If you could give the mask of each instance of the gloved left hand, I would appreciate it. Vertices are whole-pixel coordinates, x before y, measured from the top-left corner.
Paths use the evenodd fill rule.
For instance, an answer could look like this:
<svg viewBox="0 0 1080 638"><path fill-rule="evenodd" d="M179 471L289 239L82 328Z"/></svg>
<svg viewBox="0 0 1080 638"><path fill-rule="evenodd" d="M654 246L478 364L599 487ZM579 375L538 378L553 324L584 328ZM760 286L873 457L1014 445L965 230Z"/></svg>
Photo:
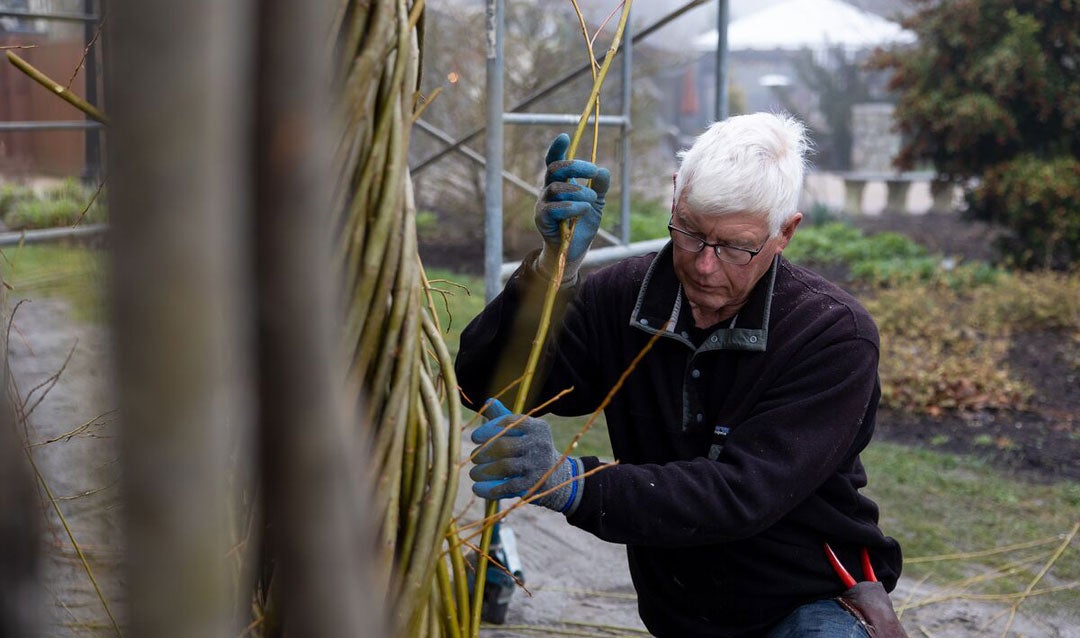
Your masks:
<svg viewBox="0 0 1080 638"><path fill-rule="evenodd" d="M472 441L481 445L474 453L474 465L469 474L474 483L472 489L475 494L489 500L523 496L559 459L561 454L555 449L548 424L540 419L513 414L498 400L492 399L484 413L490 420L472 433ZM583 480L579 479L531 502L568 515L572 514L580 502L584 486ZM581 462L577 457L567 457L535 493L541 493L584 473ZM492 442L487 443L507 426L520 421Z"/></svg>
<svg viewBox="0 0 1080 638"><path fill-rule="evenodd" d="M546 156L545 186L536 204L534 220L537 228L544 240L544 245L537 262L542 274L548 277L554 272L561 238L560 223L567 220L577 219L574 232L568 248L566 266L563 277L564 282L573 279L590 245L599 229L607 191L610 184L610 171L585 160L566 160L565 155L571 141L569 136L564 133L556 137L550 146ZM579 179L591 179L591 188L577 183Z"/></svg>

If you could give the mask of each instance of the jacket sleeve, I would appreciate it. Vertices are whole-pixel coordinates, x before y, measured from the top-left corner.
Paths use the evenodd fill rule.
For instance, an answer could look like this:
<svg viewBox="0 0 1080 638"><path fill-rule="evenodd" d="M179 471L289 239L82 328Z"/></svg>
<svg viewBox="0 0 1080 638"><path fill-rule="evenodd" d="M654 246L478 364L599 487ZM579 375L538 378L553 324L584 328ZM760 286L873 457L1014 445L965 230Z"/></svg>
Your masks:
<svg viewBox="0 0 1080 638"><path fill-rule="evenodd" d="M869 437L869 427L864 421L878 395L876 344L866 339L852 338L831 343L790 361L762 394L751 414L733 429L718 459L699 458L662 464L614 465L601 469L587 478L580 506L568 521L607 541L635 545L679 547L726 542L746 538L767 529L809 497L846 463L851 464ZM586 471L601 465L598 460L585 459ZM634 423L631 427L650 427L644 423Z"/></svg>
<svg viewBox="0 0 1080 638"><path fill-rule="evenodd" d="M499 397L509 407L515 396L539 323L547 282L532 266L536 256L533 252L510 278L503 290L462 332L455 370L465 406L477 411L489 397ZM596 383L592 376L594 366L589 364L588 350L591 337L586 330L564 326L567 316L578 318L569 322L577 326L589 326L581 316L583 312L578 294L580 286L576 283L562 286L557 295L549 330L526 405L526 411L568 389L574 389L545 410L569 416L591 413L596 406L592 391Z"/></svg>

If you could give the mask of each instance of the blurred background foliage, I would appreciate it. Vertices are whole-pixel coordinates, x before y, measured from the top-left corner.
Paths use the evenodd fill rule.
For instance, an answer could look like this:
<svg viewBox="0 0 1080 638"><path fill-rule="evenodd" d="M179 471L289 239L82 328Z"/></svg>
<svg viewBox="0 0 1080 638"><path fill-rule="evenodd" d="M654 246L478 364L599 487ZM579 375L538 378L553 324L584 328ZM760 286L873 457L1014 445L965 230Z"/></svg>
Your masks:
<svg viewBox="0 0 1080 638"><path fill-rule="evenodd" d="M1080 4L1073 2L1046 2L1035 0L936 1L916 0L917 11L903 23L918 36L918 45L879 52L871 59L871 68L893 72L889 87L897 94L895 117L906 139L896 163L907 170L923 162L932 163L942 179L964 186L971 216L1004 225L1012 232L1001 242L1004 253L1018 265L1064 268L1080 257L1080 29Z"/></svg>

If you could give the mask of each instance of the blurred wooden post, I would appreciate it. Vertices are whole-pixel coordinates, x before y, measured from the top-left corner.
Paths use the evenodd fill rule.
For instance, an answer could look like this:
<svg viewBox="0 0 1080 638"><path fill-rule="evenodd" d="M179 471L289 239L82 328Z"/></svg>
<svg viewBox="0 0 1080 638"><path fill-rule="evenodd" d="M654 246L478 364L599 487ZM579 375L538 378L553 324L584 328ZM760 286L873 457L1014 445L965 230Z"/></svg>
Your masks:
<svg viewBox="0 0 1080 638"><path fill-rule="evenodd" d="M257 180L255 212L251 230L257 241L258 330L262 480L270 553L274 559L274 589L287 636L379 638L385 637L384 594L373 592L374 516L370 515L365 429L356 423L345 394L346 364L342 342L342 285L335 267L331 203L331 134L340 129L333 124L330 89L330 12L334 3L293 0L264 0L260 5L256 144Z"/></svg>
<svg viewBox="0 0 1080 638"><path fill-rule="evenodd" d="M23 448L22 436L17 433L15 413L8 401L8 374L0 374L0 636L24 637L41 635L42 589L40 584L38 524L41 519L41 502L35 498L35 487ZM0 346L0 355L6 363L6 352Z"/></svg>
<svg viewBox="0 0 1080 638"><path fill-rule="evenodd" d="M131 636L233 638L238 635L227 529L228 473L250 455L250 357L245 278L251 253L243 225L249 208L250 173L245 169L250 142L250 61L252 5L245 1L115 0L110 2L108 108L113 123L108 146L117 396L121 424L127 573L127 633Z"/></svg>

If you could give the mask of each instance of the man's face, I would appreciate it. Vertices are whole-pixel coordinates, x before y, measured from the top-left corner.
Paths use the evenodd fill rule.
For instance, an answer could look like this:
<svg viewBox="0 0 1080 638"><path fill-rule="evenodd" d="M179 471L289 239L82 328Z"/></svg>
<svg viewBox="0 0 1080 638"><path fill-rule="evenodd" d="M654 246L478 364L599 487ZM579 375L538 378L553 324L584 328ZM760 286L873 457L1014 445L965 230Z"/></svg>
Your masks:
<svg viewBox="0 0 1080 638"><path fill-rule="evenodd" d="M696 253L674 246L673 251L674 268L692 308L696 325L706 327L734 316L746 301L758 281L771 267L774 257L786 247L803 215L797 212L776 237L769 237L767 217L755 213L745 212L720 215L699 214L689 210L683 197L673 209L672 225L708 243L760 251L747 264L739 265L720 260L714 249L708 246Z"/></svg>

